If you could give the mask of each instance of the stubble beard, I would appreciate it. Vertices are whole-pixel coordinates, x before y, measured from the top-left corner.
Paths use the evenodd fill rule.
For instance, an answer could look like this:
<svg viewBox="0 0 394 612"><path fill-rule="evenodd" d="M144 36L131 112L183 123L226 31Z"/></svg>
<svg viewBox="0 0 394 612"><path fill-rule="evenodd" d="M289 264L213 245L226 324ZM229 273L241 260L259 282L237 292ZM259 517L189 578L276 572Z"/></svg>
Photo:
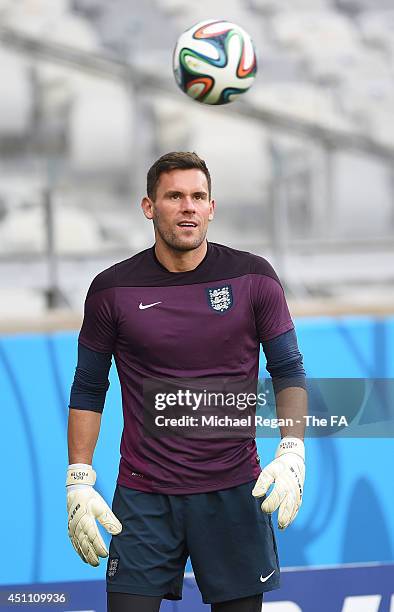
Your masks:
<svg viewBox="0 0 394 612"><path fill-rule="evenodd" d="M179 238L174 231L166 231L161 228L159 224L154 220L154 225L155 229L162 240L168 247L176 251L180 252L184 252L194 250L200 247L206 238L207 230L203 231L191 241L189 240L183 240Z"/></svg>

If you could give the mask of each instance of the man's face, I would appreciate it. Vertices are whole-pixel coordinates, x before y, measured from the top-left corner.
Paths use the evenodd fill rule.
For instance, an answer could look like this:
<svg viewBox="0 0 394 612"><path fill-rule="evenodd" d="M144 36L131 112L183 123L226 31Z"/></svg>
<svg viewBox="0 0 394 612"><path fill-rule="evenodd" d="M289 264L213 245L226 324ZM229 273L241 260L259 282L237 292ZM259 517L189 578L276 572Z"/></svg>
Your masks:
<svg viewBox="0 0 394 612"><path fill-rule="evenodd" d="M207 178L201 170L196 169L178 170L179 169L161 174L157 185L155 201L153 201L146 197L141 204L146 217L153 220L157 240L159 236L170 248L181 251L193 250L199 247L205 239L209 221L213 219L215 201L209 199Z"/></svg>

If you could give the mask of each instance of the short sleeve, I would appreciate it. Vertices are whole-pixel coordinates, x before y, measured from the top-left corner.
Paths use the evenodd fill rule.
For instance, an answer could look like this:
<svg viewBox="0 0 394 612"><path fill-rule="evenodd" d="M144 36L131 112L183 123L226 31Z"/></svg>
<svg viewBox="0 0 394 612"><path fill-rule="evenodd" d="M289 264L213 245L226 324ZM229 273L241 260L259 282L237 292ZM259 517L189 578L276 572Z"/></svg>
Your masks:
<svg viewBox="0 0 394 612"><path fill-rule="evenodd" d="M252 277L252 301L255 314L256 326L260 342L266 341L294 328L287 304L283 289L276 276L254 274Z"/></svg>
<svg viewBox="0 0 394 612"><path fill-rule="evenodd" d="M79 342L88 348L92 350L104 353L113 353L115 348L116 336L116 321L114 309L115 286L111 282L111 276L107 271L97 276L93 281L89 289L85 303L83 324L79 336Z"/></svg>

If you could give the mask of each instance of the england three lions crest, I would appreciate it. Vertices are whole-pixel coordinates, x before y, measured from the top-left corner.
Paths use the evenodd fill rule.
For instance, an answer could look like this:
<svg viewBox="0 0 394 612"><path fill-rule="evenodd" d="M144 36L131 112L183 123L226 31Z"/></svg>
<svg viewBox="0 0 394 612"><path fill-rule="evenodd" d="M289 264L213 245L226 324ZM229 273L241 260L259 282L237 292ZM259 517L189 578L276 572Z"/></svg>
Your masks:
<svg viewBox="0 0 394 612"><path fill-rule="evenodd" d="M231 285L224 285L224 286L212 288L207 288L206 291L209 305L213 310L219 314L225 314L233 305L233 297Z"/></svg>

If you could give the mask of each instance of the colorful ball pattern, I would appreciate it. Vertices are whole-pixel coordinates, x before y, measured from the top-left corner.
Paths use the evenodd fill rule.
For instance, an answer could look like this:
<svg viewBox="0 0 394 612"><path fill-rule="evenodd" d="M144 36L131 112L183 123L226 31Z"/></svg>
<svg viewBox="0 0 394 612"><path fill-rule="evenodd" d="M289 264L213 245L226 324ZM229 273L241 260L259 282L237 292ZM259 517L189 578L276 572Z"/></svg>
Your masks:
<svg viewBox="0 0 394 612"><path fill-rule="evenodd" d="M186 31L179 37L174 51L173 62L173 68L176 81L179 86L187 95L200 102L213 105L227 104L248 90L253 83L256 75L257 67L255 50L251 39L247 32L236 24L221 20L208 20L198 23Z"/></svg>

